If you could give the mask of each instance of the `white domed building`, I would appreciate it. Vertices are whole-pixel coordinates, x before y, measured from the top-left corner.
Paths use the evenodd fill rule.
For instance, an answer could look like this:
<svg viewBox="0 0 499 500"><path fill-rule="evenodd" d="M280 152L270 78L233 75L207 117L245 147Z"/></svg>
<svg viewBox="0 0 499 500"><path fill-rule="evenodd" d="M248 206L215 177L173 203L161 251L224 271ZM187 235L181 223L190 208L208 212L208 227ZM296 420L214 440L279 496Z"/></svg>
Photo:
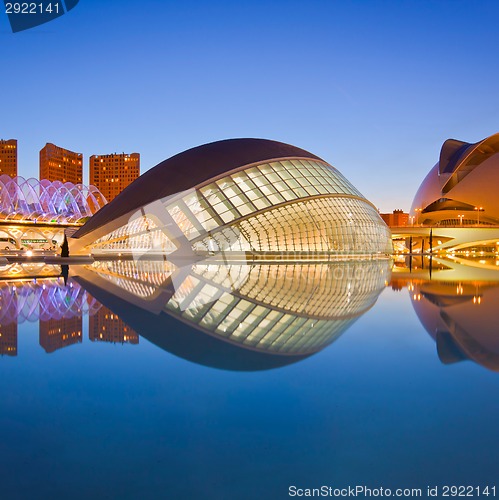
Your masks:
<svg viewBox="0 0 499 500"><path fill-rule="evenodd" d="M499 198L498 194L499 178L499 132L477 143L468 143L452 139L445 141L441 149L439 161L429 172L417 192L411 208L411 215L417 224L442 226L499 225Z"/></svg>
<svg viewBox="0 0 499 500"><path fill-rule="evenodd" d="M297 259L335 256L343 258L385 257L392 252L391 233L373 205L334 167L314 154L288 144L262 139L231 139L199 146L167 159L142 175L80 228L69 241L71 253L102 255L113 253L133 254L134 258L147 254L169 255L172 260L178 257L196 259L215 254L272 259L285 258Z"/></svg>
<svg viewBox="0 0 499 500"><path fill-rule="evenodd" d="M476 143L468 143L452 139L445 141L441 149L439 160L424 179L415 196L410 213L410 227L393 235L394 239L405 240L406 247L412 245L412 252L445 252L471 254L476 253L499 254L499 132Z"/></svg>

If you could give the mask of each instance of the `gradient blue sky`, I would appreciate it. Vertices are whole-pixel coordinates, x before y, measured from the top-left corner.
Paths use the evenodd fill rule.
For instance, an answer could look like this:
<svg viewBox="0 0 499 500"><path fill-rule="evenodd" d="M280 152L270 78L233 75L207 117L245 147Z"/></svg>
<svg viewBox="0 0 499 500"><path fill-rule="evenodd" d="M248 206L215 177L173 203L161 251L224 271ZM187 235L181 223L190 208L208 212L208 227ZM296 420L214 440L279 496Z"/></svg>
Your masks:
<svg viewBox="0 0 499 500"><path fill-rule="evenodd" d="M2 46L0 137L19 139L19 173L25 177L38 175L38 150L49 141L85 154L85 181L88 181L88 156L123 151L141 153L143 172L171 155L200 144L230 137L262 137L292 143L321 156L342 171L380 210L408 209L419 183L438 157L442 142L450 137L473 142L499 131L499 32L497 28L498 1L301 1L226 1L80 0L78 7L57 20L25 32L11 34L6 14L0 14L0 42Z"/></svg>

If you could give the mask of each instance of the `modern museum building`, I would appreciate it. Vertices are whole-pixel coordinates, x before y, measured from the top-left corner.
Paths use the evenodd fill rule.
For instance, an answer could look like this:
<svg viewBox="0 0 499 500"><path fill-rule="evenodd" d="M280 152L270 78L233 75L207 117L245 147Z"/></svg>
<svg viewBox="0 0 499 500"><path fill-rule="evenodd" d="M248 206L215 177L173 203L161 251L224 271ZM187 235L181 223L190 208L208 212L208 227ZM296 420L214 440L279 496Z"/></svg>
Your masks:
<svg viewBox="0 0 499 500"><path fill-rule="evenodd" d="M208 144L191 149L165 160L142 175L111 202L100 210L69 239L71 254L83 253L97 255L113 253L131 254L135 257L147 254L158 254L195 259L217 254L275 258L300 258L321 255L346 257L385 256L392 251L391 234L375 208L337 169L313 154L288 144L262 139L231 139Z"/></svg>

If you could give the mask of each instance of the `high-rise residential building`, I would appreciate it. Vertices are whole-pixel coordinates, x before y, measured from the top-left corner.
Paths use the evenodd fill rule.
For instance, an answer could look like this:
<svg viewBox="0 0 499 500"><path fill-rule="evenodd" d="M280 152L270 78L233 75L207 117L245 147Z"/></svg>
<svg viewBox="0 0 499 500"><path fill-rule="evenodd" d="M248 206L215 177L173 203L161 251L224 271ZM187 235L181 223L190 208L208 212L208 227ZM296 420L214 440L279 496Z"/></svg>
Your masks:
<svg viewBox="0 0 499 500"><path fill-rule="evenodd" d="M4 174L8 175L13 178L17 176L17 139L10 139L8 140L0 140L0 175Z"/></svg>
<svg viewBox="0 0 499 500"><path fill-rule="evenodd" d="M122 343L139 344L139 336L135 331L126 325L120 317L107 308L103 306L96 314L89 317L89 339L92 341L103 342Z"/></svg>
<svg viewBox="0 0 499 500"><path fill-rule="evenodd" d="M39 175L40 179L47 179L53 181L70 182L74 184L82 184L83 155L55 145L51 143L47 143L40 151L40 166Z"/></svg>
<svg viewBox="0 0 499 500"><path fill-rule="evenodd" d="M140 176L140 153L124 154L116 154L96 155L91 156L89 161L90 167L90 179L89 183L97 187L104 196L108 202L112 200L124 189L136 179Z"/></svg>

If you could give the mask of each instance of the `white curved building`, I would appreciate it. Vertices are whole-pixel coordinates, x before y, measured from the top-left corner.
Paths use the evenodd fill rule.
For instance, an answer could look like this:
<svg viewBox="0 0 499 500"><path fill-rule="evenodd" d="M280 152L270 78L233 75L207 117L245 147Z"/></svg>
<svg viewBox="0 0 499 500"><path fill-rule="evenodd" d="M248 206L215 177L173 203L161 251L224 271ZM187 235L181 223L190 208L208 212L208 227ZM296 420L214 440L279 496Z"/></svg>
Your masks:
<svg viewBox="0 0 499 500"><path fill-rule="evenodd" d="M110 252L132 253L136 256L152 253L197 259L218 252L256 256L301 258L305 255L369 256L392 253L390 232L373 205L335 168L320 158L299 148L279 142L260 139L233 139L208 144L186 151L164 161L141 176L74 234L70 241L71 252L100 254Z"/></svg>
<svg viewBox="0 0 499 500"><path fill-rule="evenodd" d="M499 225L499 197L497 193L497 187L499 183L499 132L477 143L468 143L451 139L445 141L441 149L439 161L430 171L422 183L415 196L411 209L411 215L414 225L453 226L490 226Z"/></svg>

